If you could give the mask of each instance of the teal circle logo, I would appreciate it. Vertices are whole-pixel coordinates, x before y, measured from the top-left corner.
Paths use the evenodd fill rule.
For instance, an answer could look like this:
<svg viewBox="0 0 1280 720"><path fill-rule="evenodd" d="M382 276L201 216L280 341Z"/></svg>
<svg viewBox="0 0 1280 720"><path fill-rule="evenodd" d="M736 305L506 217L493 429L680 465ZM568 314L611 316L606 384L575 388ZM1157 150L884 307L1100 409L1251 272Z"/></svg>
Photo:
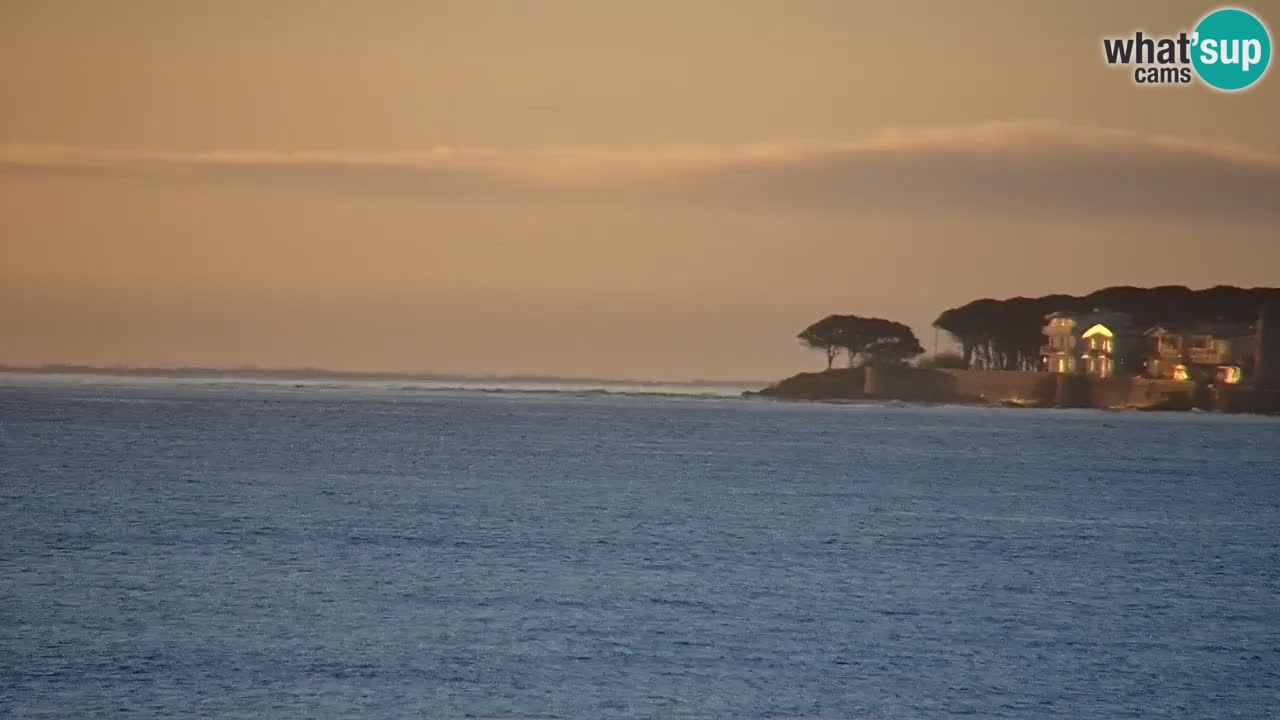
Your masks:
<svg viewBox="0 0 1280 720"><path fill-rule="evenodd" d="M1202 81L1218 90L1231 91L1244 89L1258 81L1266 72L1271 55L1271 41L1267 29L1259 19L1249 12L1233 8L1223 8L1206 15L1195 28L1193 36L1192 64Z"/></svg>

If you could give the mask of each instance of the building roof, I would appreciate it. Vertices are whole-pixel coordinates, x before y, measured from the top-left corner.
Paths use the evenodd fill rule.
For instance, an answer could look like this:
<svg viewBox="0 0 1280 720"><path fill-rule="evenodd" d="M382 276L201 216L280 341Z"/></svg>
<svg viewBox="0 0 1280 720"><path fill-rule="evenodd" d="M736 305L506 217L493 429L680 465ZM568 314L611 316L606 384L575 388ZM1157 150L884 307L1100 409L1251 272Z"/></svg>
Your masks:
<svg viewBox="0 0 1280 720"><path fill-rule="evenodd" d="M1082 324L1093 324L1100 322L1116 325L1125 325L1133 323L1131 314L1123 312L1097 309L1084 312L1056 311L1043 316L1045 320L1051 320L1057 318L1067 318L1082 321Z"/></svg>
<svg viewBox="0 0 1280 720"><path fill-rule="evenodd" d="M1202 321L1190 322L1167 322L1151 326L1144 334L1150 336L1166 334L1179 335L1207 335L1219 338L1237 338L1251 336L1254 332L1253 327L1247 324L1239 323Z"/></svg>

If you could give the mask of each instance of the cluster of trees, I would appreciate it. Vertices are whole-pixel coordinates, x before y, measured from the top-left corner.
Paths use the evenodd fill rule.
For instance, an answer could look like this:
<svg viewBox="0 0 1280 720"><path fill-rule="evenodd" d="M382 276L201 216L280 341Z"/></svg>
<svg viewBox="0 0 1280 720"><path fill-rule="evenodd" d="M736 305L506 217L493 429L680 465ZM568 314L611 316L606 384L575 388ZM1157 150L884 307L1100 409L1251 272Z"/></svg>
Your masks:
<svg viewBox="0 0 1280 720"><path fill-rule="evenodd" d="M921 365L983 369L1038 370L1045 316L1055 312L1086 312L1101 310L1130 314L1138 328L1164 323L1181 324L1203 322L1253 323L1262 304L1280 303L1280 288L1218 286L1196 291L1183 286L1161 286L1150 288L1119 286L1102 289L1082 296L1056 294L1037 297L1016 297L1004 300L982 299L943 311L932 325L947 332L962 346L961 355L944 353L923 361ZM866 364L901 364L925 352L910 328L900 322L851 315L830 315L804 329L798 336L802 344L825 352L828 370L842 353L847 354L850 368Z"/></svg>
<svg viewBox="0 0 1280 720"><path fill-rule="evenodd" d="M828 369L832 367L835 357L846 352L850 368L868 364L902 364L924 351L911 329L904 324L879 318L866 318L854 315L829 315L804 329L798 336L799 340L808 347L824 351Z"/></svg>
<svg viewBox="0 0 1280 720"><path fill-rule="evenodd" d="M1122 286L1106 288L1083 296L1053 295L1032 298L1018 297L1005 300L983 299L943 311L933 324L953 336L961 344L964 366L974 368L1021 370L1037 369L1045 315L1055 312L1087 312L1097 309L1128 313L1140 327L1166 322L1179 323L1210 321L1249 323L1255 321L1259 307L1268 302L1280 301L1280 288L1243 288L1224 286L1195 291L1183 286L1163 286L1151 288Z"/></svg>

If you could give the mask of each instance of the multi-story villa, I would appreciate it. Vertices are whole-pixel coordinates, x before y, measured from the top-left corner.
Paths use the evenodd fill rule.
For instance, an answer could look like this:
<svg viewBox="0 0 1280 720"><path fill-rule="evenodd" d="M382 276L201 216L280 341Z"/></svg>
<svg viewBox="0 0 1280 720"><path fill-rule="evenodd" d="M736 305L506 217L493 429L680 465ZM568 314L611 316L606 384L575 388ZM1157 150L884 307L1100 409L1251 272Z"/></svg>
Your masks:
<svg viewBox="0 0 1280 720"><path fill-rule="evenodd" d="M1118 371L1131 366L1136 345L1132 317L1124 313L1096 311L1089 313L1053 313L1047 316L1043 332L1048 342L1041 347L1042 368L1049 372L1065 374L1081 374L1104 378L1116 375Z"/></svg>

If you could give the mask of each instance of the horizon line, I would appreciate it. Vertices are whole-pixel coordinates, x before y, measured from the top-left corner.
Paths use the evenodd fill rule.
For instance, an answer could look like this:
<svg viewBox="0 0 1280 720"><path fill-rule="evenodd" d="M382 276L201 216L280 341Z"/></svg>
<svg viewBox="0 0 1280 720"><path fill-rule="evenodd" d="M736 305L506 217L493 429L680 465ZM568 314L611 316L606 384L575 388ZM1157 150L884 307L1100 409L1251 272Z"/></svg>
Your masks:
<svg viewBox="0 0 1280 720"><path fill-rule="evenodd" d="M46 363L38 365L15 365L0 363L0 374L77 375L91 374L133 377L197 377L203 374L237 377L261 377L271 379L306 379L319 378L357 380L438 380L585 383L623 384L653 386L661 385L714 386L755 386L772 382L758 379L722 380L693 378L680 380L664 379L614 378L591 376L565 376L534 373L504 373L500 372L472 373L445 372L422 370L346 370L312 367L206 366L137 366L123 365L109 366L69 363Z"/></svg>

